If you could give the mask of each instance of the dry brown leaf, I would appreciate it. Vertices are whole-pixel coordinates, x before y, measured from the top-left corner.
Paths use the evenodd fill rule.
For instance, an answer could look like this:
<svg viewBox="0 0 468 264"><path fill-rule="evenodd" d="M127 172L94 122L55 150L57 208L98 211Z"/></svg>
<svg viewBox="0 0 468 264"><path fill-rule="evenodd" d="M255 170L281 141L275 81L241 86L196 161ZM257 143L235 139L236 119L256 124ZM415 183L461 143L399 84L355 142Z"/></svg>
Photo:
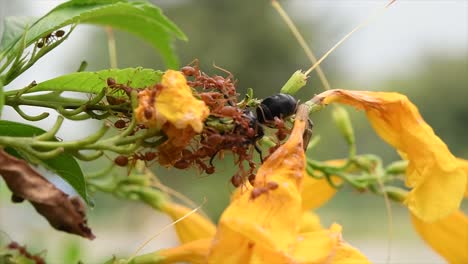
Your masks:
<svg viewBox="0 0 468 264"><path fill-rule="evenodd" d="M13 194L12 199L15 202L20 202L27 199L43 217L44 216L55 229L78 235L90 239L95 239L91 229L87 226L84 203L77 197L70 197L66 194L57 188L45 178L28 165L24 160L18 159L8 154L2 149L0 149L0 174Z"/></svg>

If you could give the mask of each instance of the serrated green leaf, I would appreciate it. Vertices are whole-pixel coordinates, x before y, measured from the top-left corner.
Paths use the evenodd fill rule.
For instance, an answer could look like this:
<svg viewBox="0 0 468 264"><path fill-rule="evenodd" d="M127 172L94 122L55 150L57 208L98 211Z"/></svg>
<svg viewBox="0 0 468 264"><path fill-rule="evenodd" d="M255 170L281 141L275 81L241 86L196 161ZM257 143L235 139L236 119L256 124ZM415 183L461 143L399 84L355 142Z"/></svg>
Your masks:
<svg viewBox="0 0 468 264"><path fill-rule="evenodd" d="M159 83L163 72L145 68L127 68L125 69L111 69L94 72L78 72L62 76L49 80L40 83L27 92L48 91L69 91L89 93L99 93L103 88L107 87L107 79L112 78L119 84L125 84L135 88L142 88Z"/></svg>
<svg viewBox="0 0 468 264"><path fill-rule="evenodd" d="M54 172L70 184L85 201L89 202L87 195L87 191L84 176L79 165L72 155L65 153L63 153L58 156L47 160L41 160L40 166L41 165ZM23 137L31 137L40 135L46 132L45 130L34 126L5 120L0 120L0 136ZM23 155L19 150L12 148L8 148L5 150L12 155L29 161L30 162L37 164L38 159L35 157L33 161L28 155Z"/></svg>
<svg viewBox="0 0 468 264"><path fill-rule="evenodd" d="M182 31L166 17L164 16L159 8L146 1L130 1L98 0L92 1L74 0L62 4L58 6L37 21L30 28L26 40L27 46L33 43L42 37L58 29L68 25L85 23L90 24L106 25L125 30L137 35L150 42L154 47L160 51L168 67L173 68L177 67L177 59L171 44L172 41L175 37L186 41L186 37ZM21 34L18 34L13 42L8 46L0 46L0 53L11 47L11 45L18 45Z"/></svg>

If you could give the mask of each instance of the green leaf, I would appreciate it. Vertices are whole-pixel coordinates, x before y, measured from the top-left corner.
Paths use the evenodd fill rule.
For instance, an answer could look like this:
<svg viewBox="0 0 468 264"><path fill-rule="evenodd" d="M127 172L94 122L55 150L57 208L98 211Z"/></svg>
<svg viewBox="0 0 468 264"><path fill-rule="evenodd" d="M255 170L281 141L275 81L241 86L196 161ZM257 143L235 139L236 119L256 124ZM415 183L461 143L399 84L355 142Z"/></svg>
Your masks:
<svg viewBox="0 0 468 264"><path fill-rule="evenodd" d="M38 20L30 27L26 40L27 46L31 44L50 33L56 30L72 24L80 24L84 23L91 24L105 25L128 31L141 37L152 44L154 48L159 50L168 67L173 68L177 67L177 58L171 43L175 37L183 40L187 39L183 32L164 15L159 8L146 1L127 1L105 0L72 0L58 6L43 17ZM0 47L0 54L14 45L17 45L21 37L21 32L15 32L15 37L8 36L8 39L15 39L12 41L8 41Z"/></svg>
<svg viewBox="0 0 468 264"><path fill-rule="evenodd" d="M8 47L12 47L15 42L19 40L25 29L26 28L34 23L38 18L30 17L14 16L4 17L4 30L2 35L2 39L0 41L0 53L5 52Z"/></svg>
<svg viewBox="0 0 468 264"><path fill-rule="evenodd" d="M38 84L26 92L49 91L68 91L90 93L99 93L103 88L107 87L107 79L112 78L119 84L123 84L128 85L134 88L142 88L159 83L163 72L145 68L127 68L125 69L111 69L94 72L78 72L58 77Z"/></svg>
<svg viewBox="0 0 468 264"><path fill-rule="evenodd" d="M5 97L4 93L3 84L2 80L0 78L0 118L2 113L2 112L4 104L5 104Z"/></svg>
<svg viewBox="0 0 468 264"><path fill-rule="evenodd" d="M89 202L88 198L84 176L79 165L72 155L65 153L63 153L58 156L47 160L41 160L40 165L41 165L54 172L61 177L71 185L86 202ZM37 127L25 124L4 120L0 120L0 136L21 137L31 137L41 135L47 131ZM39 160L35 157L30 157L22 153L21 150L12 148L6 148L7 152L19 158L24 159L36 164Z"/></svg>

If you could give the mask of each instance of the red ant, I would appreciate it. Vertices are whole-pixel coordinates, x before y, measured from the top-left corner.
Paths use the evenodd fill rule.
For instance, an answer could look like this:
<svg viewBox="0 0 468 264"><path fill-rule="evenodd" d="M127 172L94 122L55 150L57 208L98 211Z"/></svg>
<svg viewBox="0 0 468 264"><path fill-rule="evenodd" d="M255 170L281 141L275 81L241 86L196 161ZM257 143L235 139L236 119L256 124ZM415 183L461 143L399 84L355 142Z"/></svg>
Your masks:
<svg viewBox="0 0 468 264"><path fill-rule="evenodd" d="M12 242L7 245L7 249L18 250L19 254L29 259L33 260L35 264L44 264L46 263L44 259L37 254L35 255L33 255L26 250L28 249L24 246L19 245L17 242Z"/></svg>
<svg viewBox="0 0 468 264"><path fill-rule="evenodd" d="M151 161L155 159L157 155L156 152L152 152L150 151L143 154L141 153L134 153L130 156L121 155L117 156L114 160L114 164L121 167L125 167L127 166L129 170L129 174L131 170L135 165L138 160L141 160L145 162L145 163Z"/></svg>
<svg viewBox="0 0 468 264"><path fill-rule="evenodd" d="M228 75L226 78L216 75L212 77L209 76L199 70L199 64L197 59L191 63L187 66L181 68L181 72L188 77L194 77L194 81L188 81L187 84L193 88L200 87L205 90L214 89L220 91L221 93L227 101L229 105L234 106L237 100L236 93L235 82L232 81L233 75L228 71L215 65L214 66L215 68L227 73Z"/></svg>

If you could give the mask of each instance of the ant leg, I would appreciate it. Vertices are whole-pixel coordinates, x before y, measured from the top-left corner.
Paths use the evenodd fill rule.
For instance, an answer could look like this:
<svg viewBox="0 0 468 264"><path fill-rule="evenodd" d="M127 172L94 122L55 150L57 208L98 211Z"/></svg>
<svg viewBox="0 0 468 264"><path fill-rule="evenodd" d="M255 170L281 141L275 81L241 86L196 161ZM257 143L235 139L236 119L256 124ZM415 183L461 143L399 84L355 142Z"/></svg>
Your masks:
<svg viewBox="0 0 468 264"><path fill-rule="evenodd" d="M213 67L228 74L228 75L227 79L232 79L234 77L232 73L225 69L218 66L213 62Z"/></svg>
<svg viewBox="0 0 468 264"><path fill-rule="evenodd" d="M216 156L219 152L221 150L218 149L211 157L209 162L210 166L214 167L213 166L213 161Z"/></svg>
<svg viewBox="0 0 468 264"><path fill-rule="evenodd" d="M309 117L308 119L308 126L306 130L304 131L303 136L303 145L304 151L306 150L310 140L312 136L312 130L314 125L311 119Z"/></svg>
<svg viewBox="0 0 468 264"><path fill-rule="evenodd" d="M253 144L256 151L259 155L260 157L261 163L263 163L263 159L262 152L256 143Z"/></svg>

